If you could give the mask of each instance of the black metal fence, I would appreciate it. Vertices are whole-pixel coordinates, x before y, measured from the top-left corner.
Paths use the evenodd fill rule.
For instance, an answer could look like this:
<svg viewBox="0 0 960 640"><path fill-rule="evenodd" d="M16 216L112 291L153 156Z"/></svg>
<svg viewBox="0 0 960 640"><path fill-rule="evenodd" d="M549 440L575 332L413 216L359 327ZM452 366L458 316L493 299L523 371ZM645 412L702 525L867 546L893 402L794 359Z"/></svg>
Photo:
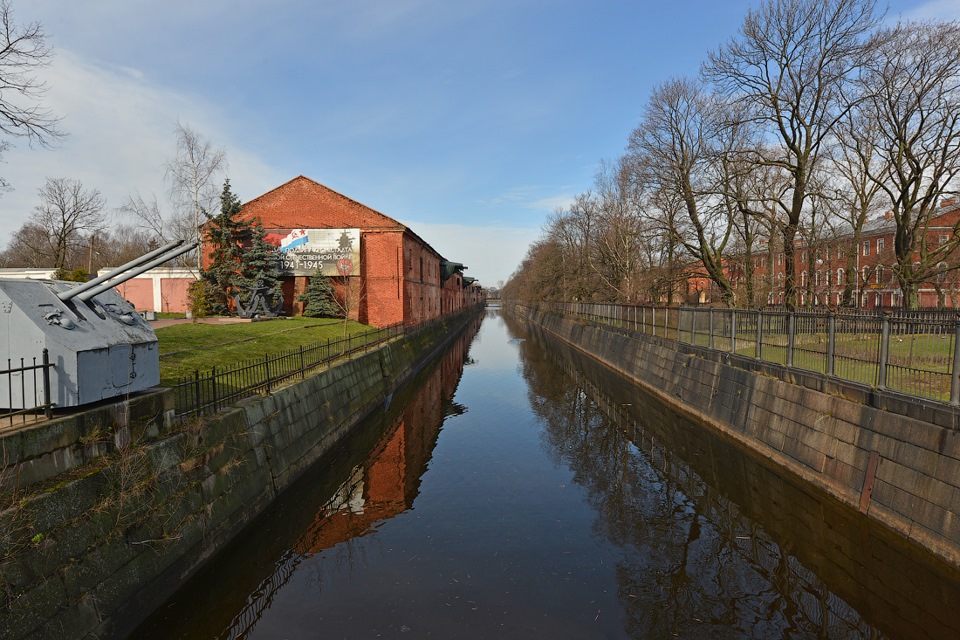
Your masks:
<svg viewBox="0 0 960 640"><path fill-rule="evenodd" d="M48 349L43 349L39 364L34 356L28 365L26 359L21 358L17 367L12 359L8 359L6 369L0 371L0 381L3 396L0 401L0 427L7 427L32 422L42 417L49 417L53 406L51 400L50 369L53 365L49 360Z"/></svg>
<svg viewBox="0 0 960 640"><path fill-rule="evenodd" d="M334 361L373 349L399 336L411 336L428 329L442 322L450 320L452 316L445 316L414 325L395 324L387 327L349 336L343 339L323 342L247 360L229 368L214 368L208 372L195 371L193 375L180 378L174 388L177 418L184 419L196 415L214 413L244 398L268 393L281 382L293 378L304 378L308 371L329 365ZM472 309L468 308L456 314L469 313Z"/></svg>
<svg viewBox="0 0 960 640"><path fill-rule="evenodd" d="M294 377L304 378L307 371L323 366L328 366L332 361L368 350L405 333L403 324L395 324L387 327L349 336L338 340L331 340L246 360L230 368L213 368L208 372L195 371L193 375L180 378L174 387L177 417L182 419L192 415L201 415L215 412L246 397L268 393L279 383Z"/></svg>
<svg viewBox="0 0 960 640"><path fill-rule="evenodd" d="M881 313L862 311L827 312L816 310L798 312L694 307L663 307L586 303L555 303L555 311L680 342L742 355L782 365L954 405L960 405L960 316L954 311Z"/></svg>

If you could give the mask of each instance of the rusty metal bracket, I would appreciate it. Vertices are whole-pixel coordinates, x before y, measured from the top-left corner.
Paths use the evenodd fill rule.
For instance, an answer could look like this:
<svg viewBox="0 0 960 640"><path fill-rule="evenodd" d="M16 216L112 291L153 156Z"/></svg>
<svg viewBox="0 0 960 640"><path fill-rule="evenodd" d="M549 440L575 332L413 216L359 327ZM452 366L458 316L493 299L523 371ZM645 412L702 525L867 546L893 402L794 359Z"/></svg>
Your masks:
<svg viewBox="0 0 960 640"><path fill-rule="evenodd" d="M880 456L879 452L874 450L870 454L865 475L860 497L859 507L859 511L864 514L868 512L871 496L875 483L876 472L880 461Z"/></svg>

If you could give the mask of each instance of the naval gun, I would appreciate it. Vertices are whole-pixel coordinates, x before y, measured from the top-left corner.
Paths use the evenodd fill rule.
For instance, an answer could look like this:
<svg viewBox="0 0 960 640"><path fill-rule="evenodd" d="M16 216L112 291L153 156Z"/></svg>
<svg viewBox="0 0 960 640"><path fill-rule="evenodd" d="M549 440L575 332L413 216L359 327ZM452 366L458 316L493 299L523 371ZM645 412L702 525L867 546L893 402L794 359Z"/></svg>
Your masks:
<svg viewBox="0 0 960 640"><path fill-rule="evenodd" d="M48 352L50 364L50 401L57 408L73 407L151 388L159 384L159 359L157 338L152 328L113 287L197 247L196 241L185 246L181 240L166 245L137 258L106 274L82 284L53 280L0 280L0 366L38 358L45 348ZM0 404L9 404L8 409L28 409L43 404L42 381L22 373L12 373L11 385L18 393L0 395Z"/></svg>

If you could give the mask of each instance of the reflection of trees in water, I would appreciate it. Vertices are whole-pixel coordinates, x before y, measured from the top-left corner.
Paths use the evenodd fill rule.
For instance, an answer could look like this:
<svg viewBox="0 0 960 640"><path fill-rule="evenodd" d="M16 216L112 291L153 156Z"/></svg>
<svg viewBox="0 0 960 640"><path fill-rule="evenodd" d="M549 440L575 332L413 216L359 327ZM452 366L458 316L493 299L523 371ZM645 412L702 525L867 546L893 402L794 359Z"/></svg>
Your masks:
<svg viewBox="0 0 960 640"><path fill-rule="evenodd" d="M598 514L594 529L624 552L617 566L618 588L626 617L625 629L631 637L876 637L879 633L864 622L858 613L827 589L816 576L781 547L729 500L662 444L654 434L631 418L633 408L616 404L594 386L596 371L588 380L568 366L566 371L546 355L546 348L524 349L523 374L529 385L531 407L544 423L543 442L549 456L573 470L574 481L587 489L589 501ZM723 473L728 460L712 458L713 450L698 451L714 474ZM637 396L626 388L610 394L621 399ZM669 428L685 428L679 422Z"/></svg>
<svg viewBox="0 0 960 640"><path fill-rule="evenodd" d="M402 391L380 419L387 425L364 458L345 473L316 510L315 520L298 532L296 540L277 558L271 570L246 597L246 601L218 638L239 639L249 634L272 604L277 595L297 572L307 572L303 583L319 597L329 582L328 577L341 573L351 574L365 565L370 547L379 543L373 536L368 536L380 522L397 515L412 506L445 418L465 414L468 407L452 401L465 365L476 363L469 356L469 347L481 326L478 317L427 373ZM371 487L375 487L378 499L370 499ZM377 473L385 468L396 473Z"/></svg>

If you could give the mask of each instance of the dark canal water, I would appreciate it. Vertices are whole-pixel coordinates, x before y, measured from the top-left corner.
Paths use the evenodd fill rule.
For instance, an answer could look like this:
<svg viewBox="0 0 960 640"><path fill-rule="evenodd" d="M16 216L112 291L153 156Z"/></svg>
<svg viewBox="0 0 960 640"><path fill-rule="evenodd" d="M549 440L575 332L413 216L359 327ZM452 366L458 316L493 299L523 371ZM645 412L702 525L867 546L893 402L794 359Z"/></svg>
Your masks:
<svg viewBox="0 0 960 640"><path fill-rule="evenodd" d="M803 491L727 442L676 416L598 365L490 310L479 325L280 499L274 507L143 625L136 638L578 638L960 638L960 581L956 572L926 559L827 497Z"/></svg>

